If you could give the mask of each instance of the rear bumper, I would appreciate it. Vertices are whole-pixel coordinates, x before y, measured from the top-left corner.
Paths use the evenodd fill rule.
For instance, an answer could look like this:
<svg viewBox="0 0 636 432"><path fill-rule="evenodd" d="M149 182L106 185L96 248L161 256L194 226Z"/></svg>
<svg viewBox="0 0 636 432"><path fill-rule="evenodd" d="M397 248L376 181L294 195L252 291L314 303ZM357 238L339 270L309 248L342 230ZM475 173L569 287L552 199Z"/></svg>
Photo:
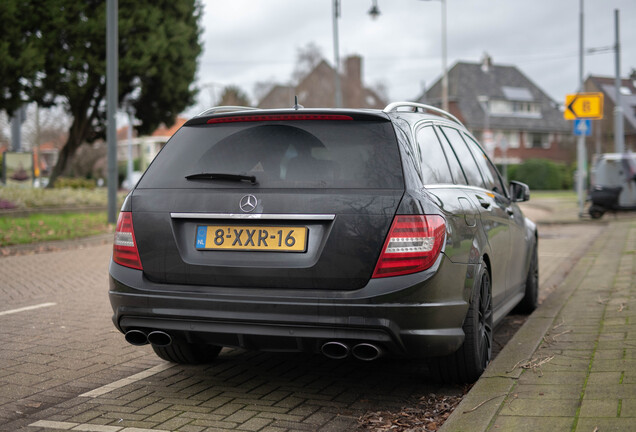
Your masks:
<svg viewBox="0 0 636 432"><path fill-rule="evenodd" d="M396 355L417 357L445 355L458 349L464 338L462 326L468 308L467 293L473 285L469 275L474 274L469 265L452 263L442 258L435 271L428 271L412 275L372 280L364 288L352 291L290 290L209 287L156 284L143 277L143 273L111 262L109 296L114 311L113 322L122 333L135 328L144 331L162 330L170 334L173 339L267 351L297 351L318 352L324 342L337 341L349 344L368 342L382 346L385 351Z"/></svg>

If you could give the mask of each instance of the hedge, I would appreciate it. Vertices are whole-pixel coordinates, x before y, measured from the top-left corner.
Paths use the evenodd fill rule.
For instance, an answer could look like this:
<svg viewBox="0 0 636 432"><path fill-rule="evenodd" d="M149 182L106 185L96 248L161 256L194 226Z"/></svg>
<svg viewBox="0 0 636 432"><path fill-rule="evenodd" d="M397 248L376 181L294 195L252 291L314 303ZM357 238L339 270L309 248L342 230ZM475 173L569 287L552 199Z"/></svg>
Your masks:
<svg viewBox="0 0 636 432"><path fill-rule="evenodd" d="M545 159L529 159L518 165L512 165L508 166L508 180L516 180L525 183L533 190L552 190L571 189L573 186L573 168L564 164Z"/></svg>

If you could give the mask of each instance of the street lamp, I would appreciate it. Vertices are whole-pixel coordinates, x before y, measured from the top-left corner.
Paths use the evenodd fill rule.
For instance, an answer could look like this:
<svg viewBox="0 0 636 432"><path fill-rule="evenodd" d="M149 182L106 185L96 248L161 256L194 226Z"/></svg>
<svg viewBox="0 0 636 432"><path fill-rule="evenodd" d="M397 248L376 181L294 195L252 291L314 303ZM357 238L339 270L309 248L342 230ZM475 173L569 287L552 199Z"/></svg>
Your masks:
<svg viewBox="0 0 636 432"><path fill-rule="evenodd" d="M448 96L448 85L447 62L447 49L446 10L446 0L440 0L442 7L441 17L442 21L442 89L442 109L446 111L450 110L449 109ZM430 0L422 0L425 1L432 1Z"/></svg>
<svg viewBox="0 0 636 432"><path fill-rule="evenodd" d="M339 72L340 68L339 47L338 24L338 19L340 16L340 0L333 0L333 33L334 53L335 73L334 71L335 91L335 104L336 108L342 108L342 96L341 81ZM380 11L377 5L377 0L372 0L372 6L368 13L374 21L380 14Z"/></svg>
<svg viewBox="0 0 636 432"><path fill-rule="evenodd" d="M377 0L372 0L372 6L368 13L371 17L374 20L378 18L380 14L380 11L377 5Z"/></svg>

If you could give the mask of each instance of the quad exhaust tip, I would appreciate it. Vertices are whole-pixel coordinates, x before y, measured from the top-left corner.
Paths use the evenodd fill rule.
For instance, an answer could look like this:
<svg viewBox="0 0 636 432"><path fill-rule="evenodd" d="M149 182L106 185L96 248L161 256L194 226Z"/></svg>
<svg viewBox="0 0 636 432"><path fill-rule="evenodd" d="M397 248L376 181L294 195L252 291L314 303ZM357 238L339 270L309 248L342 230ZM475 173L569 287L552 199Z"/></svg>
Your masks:
<svg viewBox="0 0 636 432"><path fill-rule="evenodd" d="M168 346L172 343L172 339L170 335L162 331L153 331L147 335L148 342L155 346L163 347Z"/></svg>
<svg viewBox="0 0 636 432"><path fill-rule="evenodd" d="M147 334L143 331L135 329L134 330L130 330L125 333L125 338L127 342L133 345L137 346L141 346L145 345L149 343L153 345L161 347L168 346L172 343L172 339L170 335L162 331L153 331Z"/></svg>
<svg viewBox="0 0 636 432"><path fill-rule="evenodd" d="M378 346L373 344L367 343L362 343L355 345L352 349L352 355L356 358L363 361L372 361L377 359L383 355L383 350Z"/></svg>
<svg viewBox="0 0 636 432"><path fill-rule="evenodd" d="M327 358L339 360L344 359L351 355L359 360L366 361L372 361L378 359L384 354L384 350L380 347L374 344L365 342L356 344L351 348L343 342L331 341L323 344L321 348L321 351Z"/></svg>
<svg viewBox="0 0 636 432"><path fill-rule="evenodd" d="M148 339L147 335L143 332L139 330L130 330L125 333L125 338L127 342L133 345L138 346L142 346L148 344Z"/></svg>
<svg viewBox="0 0 636 432"><path fill-rule="evenodd" d="M332 341L322 344L321 351L327 358L339 360L348 357L350 352L349 346L341 342Z"/></svg>

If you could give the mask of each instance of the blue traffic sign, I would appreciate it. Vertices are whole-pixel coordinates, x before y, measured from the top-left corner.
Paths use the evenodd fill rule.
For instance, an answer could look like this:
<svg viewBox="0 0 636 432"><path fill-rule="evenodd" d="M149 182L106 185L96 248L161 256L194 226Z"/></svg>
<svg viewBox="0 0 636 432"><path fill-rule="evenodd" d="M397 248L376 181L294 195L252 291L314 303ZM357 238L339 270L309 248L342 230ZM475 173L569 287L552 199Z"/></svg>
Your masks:
<svg viewBox="0 0 636 432"><path fill-rule="evenodd" d="M573 131L574 135L581 136L581 135L586 136L591 136L592 126L590 119L574 119L574 126Z"/></svg>

